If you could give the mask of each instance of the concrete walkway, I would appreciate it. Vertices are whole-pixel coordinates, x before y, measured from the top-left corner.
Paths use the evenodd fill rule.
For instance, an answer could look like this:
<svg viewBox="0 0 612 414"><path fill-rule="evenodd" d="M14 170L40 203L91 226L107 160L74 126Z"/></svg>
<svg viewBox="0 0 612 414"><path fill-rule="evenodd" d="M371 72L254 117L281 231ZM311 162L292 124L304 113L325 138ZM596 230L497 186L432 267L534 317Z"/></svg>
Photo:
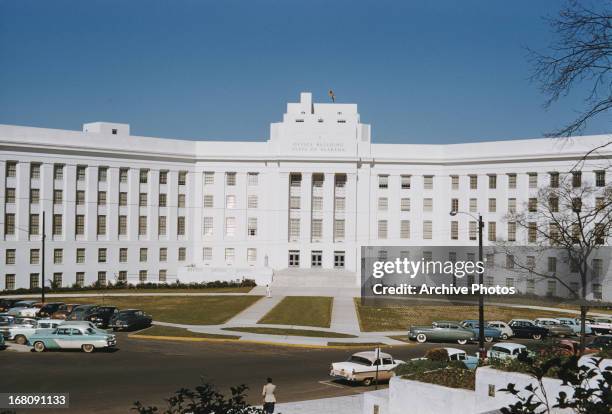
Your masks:
<svg viewBox="0 0 612 414"><path fill-rule="evenodd" d="M360 328L355 305L353 297L337 297L333 299L333 304L331 321L331 325L330 327L332 331L341 331L360 332Z"/></svg>
<svg viewBox="0 0 612 414"><path fill-rule="evenodd" d="M255 324L281 301L284 299L284 296L276 296L274 297L263 297L252 305L235 316L226 323L227 325L242 326Z"/></svg>

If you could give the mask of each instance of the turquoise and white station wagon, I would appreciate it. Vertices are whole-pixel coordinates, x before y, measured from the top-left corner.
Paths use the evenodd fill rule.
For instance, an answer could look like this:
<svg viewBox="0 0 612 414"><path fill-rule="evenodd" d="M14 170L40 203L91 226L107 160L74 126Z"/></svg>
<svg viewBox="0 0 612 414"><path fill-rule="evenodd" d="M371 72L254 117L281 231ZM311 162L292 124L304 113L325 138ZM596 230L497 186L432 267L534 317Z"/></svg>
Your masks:
<svg viewBox="0 0 612 414"><path fill-rule="evenodd" d="M50 332L37 332L30 336L28 343L31 344L36 352L42 352L48 349L80 349L85 352L90 353L97 349L111 348L116 345L116 335L103 333L86 326L66 326L64 327L60 325L58 328Z"/></svg>

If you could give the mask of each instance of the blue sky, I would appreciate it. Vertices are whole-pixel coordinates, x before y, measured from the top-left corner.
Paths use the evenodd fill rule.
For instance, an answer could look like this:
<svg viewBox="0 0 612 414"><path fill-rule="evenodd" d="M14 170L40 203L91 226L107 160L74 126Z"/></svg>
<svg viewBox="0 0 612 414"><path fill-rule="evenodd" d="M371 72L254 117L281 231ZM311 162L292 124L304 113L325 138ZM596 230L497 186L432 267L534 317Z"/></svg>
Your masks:
<svg viewBox="0 0 612 414"><path fill-rule="evenodd" d="M573 94L546 111L542 106L544 97L530 80L524 45L542 49L552 38L543 17L555 14L563 3L557 0L469 1L251 0L179 0L167 1L145 0L53 0L0 0L0 123L71 129L80 129L82 123L100 120L131 123L132 134L178 138L238 140L263 140L269 136L269 123L280 120L287 101L297 101L300 91L313 91L315 101L327 101L327 89L333 88L339 102L358 103L362 122L371 123L374 142L443 143L538 137L569 122L582 107L579 93ZM585 133L611 132L612 128L609 117L591 123Z"/></svg>

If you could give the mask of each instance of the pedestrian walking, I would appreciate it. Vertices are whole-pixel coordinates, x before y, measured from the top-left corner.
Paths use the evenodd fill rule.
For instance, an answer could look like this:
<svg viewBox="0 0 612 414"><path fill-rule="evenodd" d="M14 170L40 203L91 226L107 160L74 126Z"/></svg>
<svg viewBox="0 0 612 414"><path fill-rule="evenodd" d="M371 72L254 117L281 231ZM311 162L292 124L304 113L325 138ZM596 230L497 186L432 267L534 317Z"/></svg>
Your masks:
<svg viewBox="0 0 612 414"><path fill-rule="evenodd" d="M266 296L267 298L271 298L271 288L269 284L267 284L266 287Z"/></svg>
<svg viewBox="0 0 612 414"><path fill-rule="evenodd" d="M271 378L267 378L267 383L264 385L262 393L263 399L264 400L263 409L265 414L273 414L275 406L276 401L275 394L276 385L273 384Z"/></svg>

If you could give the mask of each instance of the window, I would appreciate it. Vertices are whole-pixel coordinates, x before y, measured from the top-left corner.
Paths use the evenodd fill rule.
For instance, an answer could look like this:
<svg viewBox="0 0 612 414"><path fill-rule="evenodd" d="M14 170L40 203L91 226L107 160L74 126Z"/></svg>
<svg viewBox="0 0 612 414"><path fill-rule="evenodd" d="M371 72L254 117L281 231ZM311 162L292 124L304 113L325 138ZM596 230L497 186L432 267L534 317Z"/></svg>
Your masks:
<svg viewBox="0 0 612 414"><path fill-rule="evenodd" d="M81 264L85 263L85 249L83 248L77 248L76 251L76 262L77 264Z"/></svg>
<svg viewBox="0 0 612 414"><path fill-rule="evenodd" d="M551 196L549 199L549 208L551 212L559 212L559 201L558 197L554 196Z"/></svg>
<svg viewBox="0 0 612 414"><path fill-rule="evenodd" d="M400 203L400 210L403 211L410 211L411 204L410 202L410 198L401 198Z"/></svg>
<svg viewBox="0 0 612 414"><path fill-rule="evenodd" d="M469 231L468 229L469 236L469 240L477 240L477 236L478 232L477 225L478 223L475 221L470 221L469 224Z"/></svg>
<svg viewBox="0 0 612 414"><path fill-rule="evenodd" d="M572 186L575 188L581 187L582 185L582 173L579 171L574 171L576 172L572 172Z"/></svg>
<svg viewBox="0 0 612 414"><path fill-rule="evenodd" d="M101 263L106 263L107 261L107 249L105 248L99 248L98 251L98 262Z"/></svg>
<svg viewBox="0 0 612 414"><path fill-rule="evenodd" d="M288 262L288 266L291 267L299 267L300 265L300 252L296 250L290 250L289 253Z"/></svg>
<svg viewBox="0 0 612 414"><path fill-rule="evenodd" d="M345 220L343 219L335 219L334 222L334 240L336 241L340 241L344 240L345 236Z"/></svg>
<svg viewBox="0 0 612 414"><path fill-rule="evenodd" d="M298 218L291 218L289 221L289 241L296 241L299 239L300 235L300 219Z"/></svg>
<svg viewBox="0 0 612 414"><path fill-rule="evenodd" d="M538 186L538 177L537 173L530 172L532 173L528 173L528 182L529 188L537 188Z"/></svg>
<svg viewBox="0 0 612 414"><path fill-rule="evenodd" d="M475 198L470 198L469 201L469 211L473 213L476 213L477 211L477 199Z"/></svg>
<svg viewBox="0 0 612 414"><path fill-rule="evenodd" d="M210 185L214 184L214 172L204 172L204 185Z"/></svg>
<svg viewBox="0 0 612 414"><path fill-rule="evenodd" d="M206 236L211 236L213 233L213 217L203 217L203 235Z"/></svg>
<svg viewBox="0 0 612 414"><path fill-rule="evenodd" d="M37 273L31 273L30 276L30 287L31 289L40 287L39 286L39 274Z"/></svg>
<svg viewBox="0 0 612 414"><path fill-rule="evenodd" d="M127 216L125 215L121 215L119 216L118 225L118 234L122 236L126 235L127 233Z"/></svg>
<svg viewBox="0 0 612 414"><path fill-rule="evenodd" d="M549 234L550 244L553 245L557 245L560 241L560 229L558 223L549 223Z"/></svg>
<svg viewBox="0 0 612 414"><path fill-rule="evenodd" d="M236 224L236 222L235 217L228 217L226 218L225 227L225 234L226 236L231 237L235 236Z"/></svg>
<svg viewBox="0 0 612 414"><path fill-rule="evenodd" d="M592 286L593 297L594 299L601 300L602 298L602 285L598 283L593 283Z"/></svg>
<svg viewBox="0 0 612 414"><path fill-rule="evenodd" d="M323 198L319 196L313 196L312 199L312 211L322 211L323 209Z"/></svg>
<svg viewBox="0 0 612 414"><path fill-rule="evenodd" d="M489 212L496 212L496 198L489 198L488 202L488 206Z"/></svg>
<svg viewBox="0 0 612 414"><path fill-rule="evenodd" d="M182 236L186 235L185 234L185 229L186 225L185 216L178 216L177 219L177 235Z"/></svg>
<svg viewBox="0 0 612 414"><path fill-rule="evenodd" d="M168 183L168 171L166 170L161 170L159 173L159 183L160 185L164 185Z"/></svg>
<svg viewBox="0 0 612 414"><path fill-rule="evenodd" d="M55 286L61 287L62 285L62 273L58 273L60 272L56 273L53 273L53 277L52 281Z"/></svg>
<svg viewBox="0 0 612 414"><path fill-rule="evenodd" d="M40 250L38 249L31 249L30 252L30 264L35 265L39 264L40 260Z"/></svg>
<svg viewBox="0 0 612 414"><path fill-rule="evenodd" d="M140 207L144 207L147 206L147 193L139 193L139 205Z"/></svg>
<svg viewBox="0 0 612 414"><path fill-rule="evenodd" d="M478 188L478 179L477 175L469 175L470 186L470 190L471 188L473 190Z"/></svg>
<svg viewBox="0 0 612 414"><path fill-rule="evenodd" d="M379 175L378 178L378 188L381 189L387 189L388 187L388 175Z"/></svg>
<svg viewBox="0 0 612 414"><path fill-rule="evenodd" d="M4 227L6 236L7 235L14 235L15 233L15 214L13 213L5 213L5 223Z"/></svg>
<svg viewBox="0 0 612 414"><path fill-rule="evenodd" d="M378 210L381 211L387 211L388 209L388 198L386 197L379 197L378 200Z"/></svg>
<svg viewBox="0 0 612 414"><path fill-rule="evenodd" d="M29 234L32 235L37 235L40 233L39 224L39 215L37 214L30 214L29 221Z"/></svg>
<svg viewBox="0 0 612 414"><path fill-rule="evenodd" d="M490 241L494 242L497 240L496 233L496 222L488 222L488 241Z"/></svg>
<svg viewBox="0 0 612 414"><path fill-rule="evenodd" d="M119 206L127 206L127 192L120 192L119 195Z"/></svg>
<svg viewBox="0 0 612 414"><path fill-rule="evenodd" d="M32 163L30 166L30 179L35 180L40 178L40 164L38 164Z"/></svg>
<svg viewBox="0 0 612 414"><path fill-rule="evenodd" d="M345 252L343 251L335 251L334 254L334 268L339 269L344 269L345 267Z"/></svg>
<svg viewBox="0 0 612 414"><path fill-rule="evenodd" d="M378 239L387 239L388 235L388 224L387 220L378 220Z"/></svg>
<svg viewBox="0 0 612 414"><path fill-rule="evenodd" d="M517 175L514 173L510 173L512 174L508 174L508 188L511 189L516 189L517 179Z"/></svg>
<svg viewBox="0 0 612 414"><path fill-rule="evenodd" d="M248 174L248 185L251 186L257 186L258 184L258 180L259 174L257 173L251 172L249 173Z"/></svg>
<svg viewBox="0 0 612 414"><path fill-rule="evenodd" d="M127 262L128 260L128 249L126 248L120 248L119 253L119 261L122 262Z"/></svg>
<svg viewBox="0 0 612 414"><path fill-rule="evenodd" d="M187 171L179 171L178 176L178 184L179 186L183 186L186 185L187 177Z"/></svg>
<svg viewBox="0 0 612 414"><path fill-rule="evenodd" d="M289 201L289 205L290 209L299 209L300 207L300 197L298 196L291 196Z"/></svg>
<svg viewBox="0 0 612 414"><path fill-rule="evenodd" d="M63 174L64 166L62 165L56 165L58 164L54 165L53 173L54 175L54 180L62 180L63 178Z"/></svg>
<svg viewBox="0 0 612 414"><path fill-rule="evenodd" d="M5 289L8 290L15 290L15 275L13 274L6 274L5 277ZM7 171L8 169L8 163L7 165Z"/></svg>
<svg viewBox="0 0 612 414"><path fill-rule="evenodd" d="M434 177L430 175L427 175L423 177L424 183L424 189L427 190L432 190L433 188L433 179Z"/></svg>
<svg viewBox="0 0 612 414"><path fill-rule="evenodd" d="M410 230L410 220L401 220L400 223L400 238L405 239L409 239L411 231Z"/></svg>
<svg viewBox="0 0 612 414"><path fill-rule="evenodd" d="M452 199L451 200L451 212L458 212L459 210L459 199L455 198L454 198Z"/></svg>
<svg viewBox="0 0 612 414"><path fill-rule="evenodd" d="M206 261L211 261L212 259L212 247L204 247L203 250L203 260Z"/></svg>
<svg viewBox="0 0 612 414"><path fill-rule="evenodd" d="M98 205L106 205L107 201L107 199L106 195L107 195L106 191L99 191L98 194Z"/></svg>
<svg viewBox="0 0 612 414"><path fill-rule="evenodd" d="M452 175L451 178L451 189L454 190L458 190L459 188L459 176L457 175Z"/></svg>
<svg viewBox="0 0 612 414"><path fill-rule="evenodd" d="M537 242L537 223L535 222L529 222L528 225L528 242L533 243Z"/></svg>
<svg viewBox="0 0 612 414"><path fill-rule="evenodd" d="M33 204L39 204L40 200L40 193L39 189L30 189L30 203Z"/></svg>
<svg viewBox="0 0 612 414"><path fill-rule="evenodd" d="M185 198L186 198L185 194L178 194L178 198L177 203L178 208L185 208Z"/></svg>
<svg viewBox="0 0 612 414"><path fill-rule="evenodd" d="M248 236L256 236L257 234L257 218L255 217L249 217L248 220L247 232Z"/></svg>
<svg viewBox="0 0 612 414"><path fill-rule="evenodd" d="M346 174L336 174L335 177L335 188L345 188L347 179Z"/></svg>
<svg viewBox="0 0 612 414"><path fill-rule="evenodd" d="M528 211L531 212L537 212L537 198L529 198L528 203Z"/></svg>
<svg viewBox="0 0 612 414"><path fill-rule="evenodd" d="M553 256L551 256L547 258L547 271L551 273L556 273L557 269L557 258Z"/></svg>
<svg viewBox="0 0 612 414"><path fill-rule="evenodd" d="M139 282L141 283L145 283L147 280L147 270L140 270L139 273Z"/></svg>
<svg viewBox="0 0 612 414"><path fill-rule="evenodd" d="M236 196L234 195L227 195L226 198L226 208L228 209L232 209L236 207Z"/></svg>
<svg viewBox="0 0 612 414"><path fill-rule="evenodd" d="M258 196L256 195L248 195L247 202L247 208L254 208L252 209L258 208Z"/></svg>
<svg viewBox="0 0 612 414"><path fill-rule="evenodd" d="M146 236L147 232L147 216L139 216L138 229L138 234L141 236Z"/></svg>
<svg viewBox="0 0 612 414"><path fill-rule="evenodd" d="M77 181L85 181L85 174L87 171L87 167L83 165L77 165Z"/></svg>
<svg viewBox="0 0 612 414"><path fill-rule="evenodd" d="M233 262L235 258L235 249L233 248L225 248L225 261L228 262Z"/></svg>
<svg viewBox="0 0 612 414"><path fill-rule="evenodd" d="M322 219L312 219L312 225L311 232L312 240L314 241L318 241L322 238L322 234L323 230L322 228L323 224Z"/></svg>
<svg viewBox="0 0 612 414"><path fill-rule="evenodd" d="M556 281L552 280L549 280L547 283L547 293L546 291L547 296L555 296L556 294Z"/></svg>
<svg viewBox="0 0 612 414"><path fill-rule="evenodd" d="M83 287L85 283L85 273L83 272L77 272L76 275L76 285L79 287ZM120 273L121 275L121 272Z"/></svg>
<svg viewBox="0 0 612 414"><path fill-rule="evenodd" d="M507 227L508 237L508 241L516 241L516 222L509 222L507 223L508 229Z"/></svg>
<svg viewBox="0 0 612 414"><path fill-rule="evenodd" d="M13 161L10 161L6 162L6 177L8 178L12 178L16 177L17 163Z"/></svg>
<svg viewBox="0 0 612 414"><path fill-rule="evenodd" d="M186 259L186 248L184 247L180 247L178 250L178 261L185 261Z"/></svg>
<svg viewBox="0 0 612 414"><path fill-rule="evenodd" d="M226 175L226 185L229 186L235 186L236 184L236 173L234 172L227 172Z"/></svg>
<svg viewBox="0 0 612 414"><path fill-rule="evenodd" d="M591 264L592 268L592 274L593 278L597 279L601 277L603 274L603 261L600 259L593 259Z"/></svg>
<svg viewBox="0 0 612 414"><path fill-rule="evenodd" d="M5 193L5 202L8 204L15 204L15 188L6 188Z"/></svg>
<svg viewBox="0 0 612 414"><path fill-rule="evenodd" d="M582 199L579 197L577 197L572 199L572 210L575 212L580 212L582 207Z"/></svg>
<svg viewBox="0 0 612 414"><path fill-rule="evenodd" d="M8 265L15 265L16 253L15 249L8 249L6 250L5 259L5 263Z"/></svg>
<svg viewBox="0 0 612 414"><path fill-rule="evenodd" d="M324 179L324 175L322 174L313 174L312 177L312 186L315 188L321 188L323 187Z"/></svg>
<svg viewBox="0 0 612 414"><path fill-rule="evenodd" d="M104 215L98 215L97 220L97 235L106 235L106 216Z"/></svg>
<svg viewBox="0 0 612 414"><path fill-rule="evenodd" d="M207 194L203 196L203 207L206 208L213 208L214 202L214 200L213 195Z"/></svg>
<svg viewBox="0 0 612 414"><path fill-rule="evenodd" d="M508 201L508 213L516 213L516 198L509 198Z"/></svg>
<svg viewBox="0 0 612 414"><path fill-rule="evenodd" d="M75 217L75 235L84 235L85 231L85 216L81 214L77 214Z"/></svg>
<svg viewBox="0 0 612 414"><path fill-rule="evenodd" d="M424 221L423 222L423 239L429 240L432 239L432 221L428 220Z"/></svg>
<svg viewBox="0 0 612 414"><path fill-rule="evenodd" d="M167 270L163 269L160 269L158 274L159 282L166 282L167 280Z"/></svg>
<svg viewBox="0 0 612 414"><path fill-rule="evenodd" d="M605 208L606 205L605 198L601 197L596 197L595 200L595 207L597 210L601 210Z"/></svg>
<svg viewBox="0 0 612 414"><path fill-rule="evenodd" d="M128 169L126 168L120 168L119 171L119 179L120 183L127 183L128 181Z"/></svg>
<svg viewBox="0 0 612 414"><path fill-rule="evenodd" d="M557 172L551 172L550 174L549 172L550 187L553 188L558 188L559 186L559 173Z"/></svg>
<svg viewBox="0 0 612 414"><path fill-rule="evenodd" d="M451 240L458 240L458 232L459 234L458 227L458 221L451 221L451 227L450 225L451 231L451 237L450 235Z"/></svg>
<svg viewBox="0 0 612 414"><path fill-rule="evenodd" d="M513 255L506 255L506 268L509 269L513 269L514 267L514 263L515 263Z"/></svg>
<svg viewBox="0 0 612 414"><path fill-rule="evenodd" d="M604 187L606 184L605 174L606 172L602 170L603 171L595 171L595 183L597 187Z"/></svg>
<svg viewBox="0 0 612 414"><path fill-rule="evenodd" d="M411 176L409 175L401 175L401 189L410 189L411 187Z"/></svg>
<svg viewBox="0 0 612 414"><path fill-rule="evenodd" d="M423 201L423 211L426 212L432 212L433 210L433 199L431 198L424 198Z"/></svg>
<svg viewBox="0 0 612 414"><path fill-rule="evenodd" d="M311 267L316 268L318 268L322 266L322 251L316 250L315 250L311 252Z"/></svg>
<svg viewBox="0 0 612 414"><path fill-rule="evenodd" d="M101 182L106 182L107 180L107 167L99 167L98 170L98 181Z"/></svg>
<svg viewBox="0 0 612 414"><path fill-rule="evenodd" d="M54 214L53 217L53 225L52 234L55 235L62 235L63 233L63 216L60 214Z"/></svg>
<svg viewBox="0 0 612 414"><path fill-rule="evenodd" d="M57 190L57 189L53 191L53 200L54 204L61 204L63 199L63 191L61 190Z"/></svg>
<svg viewBox="0 0 612 414"><path fill-rule="evenodd" d="M527 279L526 282L526 292L529 294L535 294L535 280L531 279Z"/></svg>
<svg viewBox="0 0 612 414"><path fill-rule="evenodd" d="M301 185L301 178L302 180L301 174L297 173L292 173L289 178L290 182L290 187L300 187Z"/></svg>
<svg viewBox="0 0 612 414"><path fill-rule="evenodd" d="M148 176L149 170L145 169L140 169L139 174L139 183L142 184L147 184L148 182Z"/></svg>
<svg viewBox="0 0 612 414"><path fill-rule="evenodd" d="M167 221L166 216L159 216L158 219L158 235L161 236L165 236L167 233Z"/></svg>
<svg viewBox="0 0 612 414"><path fill-rule="evenodd" d="M159 251L159 261L162 262L166 262L167 260L167 248L160 248Z"/></svg>
<svg viewBox="0 0 612 414"><path fill-rule="evenodd" d="M85 191L83 190L77 190L76 193L76 205L84 205L85 203Z"/></svg>
<svg viewBox="0 0 612 414"><path fill-rule="evenodd" d="M247 262L252 263L256 262L257 260L257 249L253 248L247 248Z"/></svg>
<svg viewBox="0 0 612 414"><path fill-rule="evenodd" d="M497 175L493 174L490 174L488 177L489 185L489 189L496 189L497 185Z"/></svg>
<svg viewBox="0 0 612 414"><path fill-rule="evenodd" d="M147 261L148 253L148 249L146 248L140 248L139 253L139 258L140 262L145 262Z"/></svg>
<svg viewBox="0 0 612 414"><path fill-rule="evenodd" d="M163 193L160 193L158 198L159 202L159 207L167 207L167 194Z"/></svg>

